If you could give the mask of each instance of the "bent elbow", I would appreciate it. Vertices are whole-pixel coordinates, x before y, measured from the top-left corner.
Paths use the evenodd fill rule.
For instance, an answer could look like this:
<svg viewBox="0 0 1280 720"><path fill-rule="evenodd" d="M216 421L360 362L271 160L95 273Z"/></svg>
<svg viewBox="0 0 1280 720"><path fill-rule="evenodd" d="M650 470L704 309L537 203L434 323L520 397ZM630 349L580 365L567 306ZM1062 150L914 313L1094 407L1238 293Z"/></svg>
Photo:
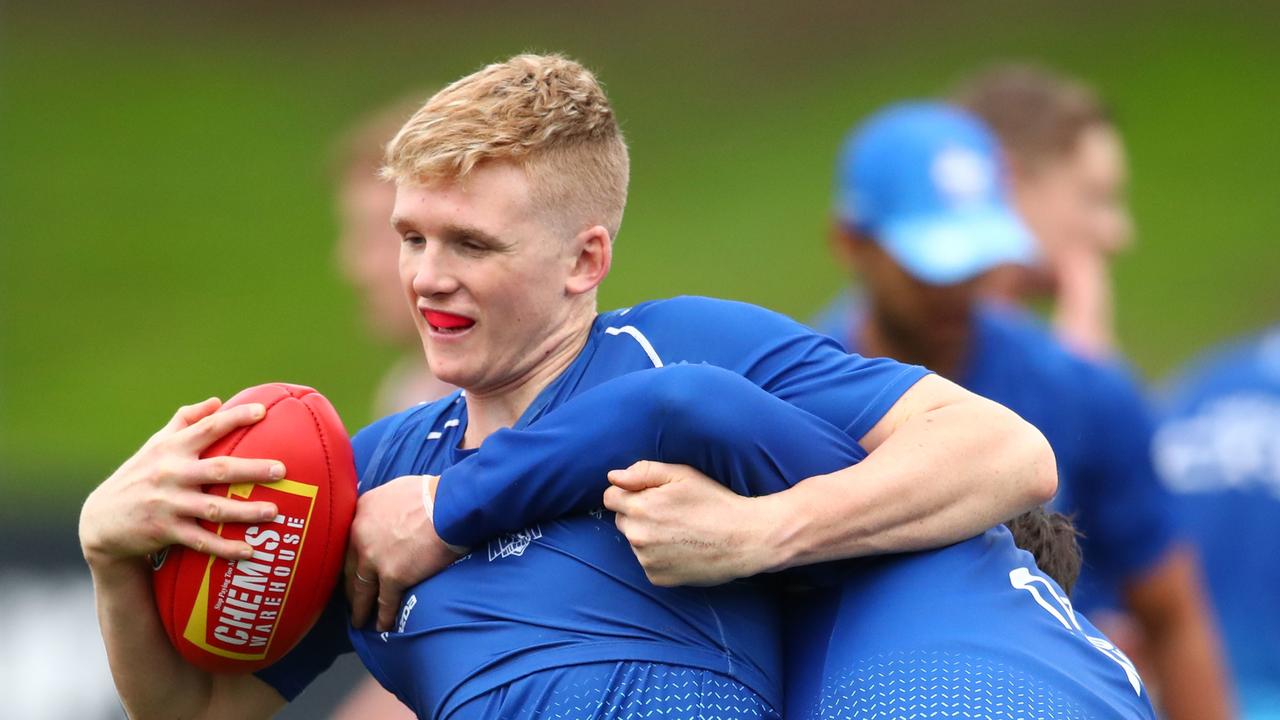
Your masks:
<svg viewBox="0 0 1280 720"><path fill-rule="evenodd" d="M1050 444L1041 432L1029 423L1021 421L1025 427L1028 463L1027 482L1028 500L1033 507L1049 503L1057 493L1059 482L1056 458Z"/></svg>

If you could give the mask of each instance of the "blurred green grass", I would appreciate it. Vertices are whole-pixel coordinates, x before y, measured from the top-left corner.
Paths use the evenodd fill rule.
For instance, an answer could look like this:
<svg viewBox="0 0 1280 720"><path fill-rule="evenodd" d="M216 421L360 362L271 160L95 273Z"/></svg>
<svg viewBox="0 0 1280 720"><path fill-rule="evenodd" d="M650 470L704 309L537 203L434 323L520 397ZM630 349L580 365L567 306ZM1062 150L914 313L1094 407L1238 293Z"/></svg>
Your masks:
<svg viewBox="0 0 1280 720"><path fill-rule="evenodd" d="M614 272L601 293L605 308L682 292L748 299L803 318L820 306L842 282L827 260L824 238L832 156L847 127L884 102L939 93L974 68L1003 59L1035 59L1091 79L1116 107L1129 143L1140 244L1118 264L1120 328L1127 350L1144 373L1158 376L1205 344L1279 318L1280 149L1272 119L1280 98L1280 46L1273 41L1280 12L1267 5L923 3L650 3L629 7L559 2L459 6L375 5L355 11L338 4L259 7L252 5L5 5L0 23L0 489L10 511L64 513L181 404L271 379L313 384L330 396L352 430L368 421L369 395L394 352L371 342L360 328L353 295L336 277L331 248L335 231L327 166L332 139L361 114L414 88L429 90L490 61L524 50L561 50L597 69L611 93L633 151L633 184Z"/></svg>

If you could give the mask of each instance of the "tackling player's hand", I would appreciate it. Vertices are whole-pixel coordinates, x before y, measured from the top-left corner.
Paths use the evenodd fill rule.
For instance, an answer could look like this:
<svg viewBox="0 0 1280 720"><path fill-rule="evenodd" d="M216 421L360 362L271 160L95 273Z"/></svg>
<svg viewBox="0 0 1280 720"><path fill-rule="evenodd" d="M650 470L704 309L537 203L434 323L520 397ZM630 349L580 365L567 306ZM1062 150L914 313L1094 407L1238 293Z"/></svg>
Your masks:
<svg viewBox="0 0 1280 720"><path fill-rule="evenodd" d="M764 548L759 546L758 539L764 536L760 504L755 499L739 496L691 467L642 460L623 470L614 470L607 476L612 486L604 493L604 506L616 514L616 526L627 538L650 581L659 586L696 585L715 585L768 570Z"/></svg>
<svg viewBox="0 0 1280 720"><path fill-rule="evenodd" d="M227 457L199 458L200 454L209 446L237 428L255 423L266 414L262 404L247 404L218 412L221 402L215 397L203 402L180 408L170 421L88 496L80 515L79 534L83 553L91 568L100 568L122 560L132 563L139 557L176 544L231 560L249 557L252 551L247 543L225 539L199 525L196 518L214 522L257 522L275 517L278 509L270 502L246 502L204 493L204 485L273 481L284 477L284 464L273 460Z"/></svg>
<svg viewBox="0 0 1280 720"><path fill-rule="evenodd" d="M439 478L435 476L402 476L364 493L359 499L351 530L345 570L347 595L352 607L352 622L355 627L365 627L376 604L377 631L388 631L392 629L402 595L406 589L440 572L462 555L438 537L423 497L432 498Z"/></svg>

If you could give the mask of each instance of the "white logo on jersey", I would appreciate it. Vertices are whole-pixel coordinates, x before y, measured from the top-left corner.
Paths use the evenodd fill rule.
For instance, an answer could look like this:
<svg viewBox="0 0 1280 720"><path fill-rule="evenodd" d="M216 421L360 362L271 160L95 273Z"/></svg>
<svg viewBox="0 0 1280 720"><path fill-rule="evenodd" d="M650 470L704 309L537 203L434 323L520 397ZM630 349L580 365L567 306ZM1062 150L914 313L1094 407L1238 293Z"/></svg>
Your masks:
<svg viewBox="0 0 1280 720"><path fill-rule="evenodd" d="M1103 655L1121 667L1133 689L1138 696L1142 695L1140 678L1135 667L1125 654L1104 638L1090 636L1083 629L1076 618L1073 607L1068 598L1059 594L1052 584L1042 577L1032 574L1028 568L1019 567L1009 572L1010 583L1014 588L1027 591L1038 605L1058 621L1064 628L1081 636ZM1051 601L1047 600L1035 586L1042 586Z"/></svg>
<svg viewBox="0 0 1280 720"><path fill-rule="evenodd" d="M517 557L522 556L533 540L539 539L543 536L540 527L536 526L514 533L506 534L488 543L488 557L490 562L498 558Z"/></svg>
<svg viewBox="0 0 1280 720"><path fill-rule="evenodd" d="M1175 493L1215 492L1229 490L1265 489L1280 500L1280 401L1262 394L1240 393L1213 400L1196 415L1168 423L1156 433L1153 445L1154 462L1165 485Z"/></svg>
<svg viewBox="0 0 1280 720"><path fill-rule="evenodd" d="M397 632L403 633L408 619L411 612L416 605L417 601L416 594L409 596L402 609L400 615L397 625Z"/></svg>

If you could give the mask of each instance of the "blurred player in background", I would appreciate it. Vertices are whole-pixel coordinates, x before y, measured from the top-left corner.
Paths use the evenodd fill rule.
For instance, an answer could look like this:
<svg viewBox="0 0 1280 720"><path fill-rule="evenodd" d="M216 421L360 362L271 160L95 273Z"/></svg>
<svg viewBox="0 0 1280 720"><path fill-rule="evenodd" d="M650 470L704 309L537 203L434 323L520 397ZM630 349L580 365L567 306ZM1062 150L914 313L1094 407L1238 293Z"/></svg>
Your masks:
<svg viewBox="0 0 1280 720"><path fill-rule="evenodd" d="M1037 239L1042 256L1029 266L1004 265L987 274L983 282L991 295L1018 304L1050 301L1056 335L1072 350L1104 362L1120 361L1115 338L1111 266L1114 256L1131 245L1132 221L1127 204L1128 169L1122 140L1110 114L1092 89L1080 82L1033 66L1009 65L992 68L968 80L954 95L955 101L982 119L1000 140L1016 206ZM1202 683L1210 667L1188 662L1189 657L1208 657L1193 650L1195 634L1216 633L1216 628L1196 629L1203 605L1199 561L1186 546L1173 546L1157 562L1117 578L1124 589L1122 598L1109 597L1115 588L1108 588L1087 607L1096 621L1123 646L1133 651L1140 666L1151 664L1153 685L1166 695L1172 717L1196 717L1195 713L1177 714L1179 707L1193 708L1191 698L1215 697ZM1085 552L1097 556L1118 552L1114 545L1101 539ZM1117 513L1126 511L1124 495L1115 496Z"/></svg>
<svg viewBox="0 0 1280 720"><path fill-rule="evenodd" d="M984 280L993 295L1017 303L1051 299L1054 330L1068 347L1088 357L1109 358L1116 346L1110 260L1132 243L1132 223L1126 199L1128 172L1122 140L1108 113L1091 89L1076 81L1029 66L1013 65L994 68L973 78L954 95L955 101L982 119L1001 141L1014 203L1037 240L1041 253L1033 264L995 268Z"/></svg>
<svg viewBox="0 0 1280 720"><path fill-rule="evenodd" d="M337 145L336 166L338 220L340 229L335 252L335 265L358 294L362 307L364 324L372 336L403 352L380 381L371 409L373 417L381 417L446 395L455 388L433 377L422 354L410 309L400 289L397 269L401 239L389 222L395 199L395 187L378 176L387 143L421 103L416 100L396 103L366 116L345 133ZM413 718L413 713L362 669L363 679L344 703L333 711L333 720L355 720L371 717L387 720L398 717Z"/></svg>
<svg viewBox="0 0 1280 720"><path fill-rule="evenodd" d="M338 146L337 163L339 236L334 260L342 274L357 292L362 306L365 326L375 338L404 352L381 380L373 405L373 417L380 417L443 396L455 388L433 377L422 355L418 336L397 278L400 238L389 222L395 198L395 187L378 176L387 142L419 105L421 101L398 103L364 118L343 137Z"/></svg>
<svg viewBox="0 0 1280 720"><path fill-rule="evenodd" d="M1280 719L1280 614L1276 611L1280 592L1280 325L1257 335L1211 351L1195 361L1173 379L1167 390L1164 420L1156 435L1154 455L1160 476L1173 496L1175 512L1203 557L1208 585L1222 628L1244 715L1248 720Z"/></svg>
<svg viewBox="0 0 1280 720"><path fill-rule="evenodd" d="M1035 264L1038 254L1029 231L1008 211L998 142L978 119L961 110L930 103L899 105L879 113L848 140L839 159L833 248L843 264L863 281L864 296L844 295L818 319L818 327L855 352L922 364L1016 411L1044 433L1055 450L1061 483L1054 508L1072 515L1083 533L1084 567L1076 600L1087 613L1118 590L1152 636L1159 680L1167 687L1166 710L1173 718L1224 718L1228 707L1217 639L1204 602L1193 557L1174 544L1174 525L1149 460L1150 420L1138 389L1126 375L1111 367L1089 362L1068 351L1032 317L1011 307L983 303L985 273L1002 266Z"/></svg>
<svg viewBox="0 0 1280 720"><path fill-rule="evenodd" d="M431 368L467 391L386 419L358 434L354 443L364 485L352 533L353 561L348 584L358 628L349 632L340 602L285 660L255 676L210 676L180 661L153 613L146 553L176 542L236 558L248 551L199 529L193 518L251 521L275 512L264 503L216 503L198 490L206 481L266 481L284 471L269 460L226 462L195 459L212 440L257 418L251 405L218 412L214 399L183 410L89 497L81 514L81 543L94 578L101 627L120 694L134 715L267 715L299 690L340 651L353 647L417 711L454 718L531 717L551 706L590 718L601 705L567 706L583 688L614 691L608 707L666 708L666 718L703 715L689 692L725 717L771 716L781 704L767 666L776 639L766 599L739 586L689 590L654 588L610 523L589 515L492 541L487 551L461 556L435 535L422 476L467 458L488 436L533 422L573 396L619 373L659 366L651 338L672 337L673 360L719 364L834 425L871 451L867 460L754 502L752 508L775 508L763 530L793 530L786 544L754 541L756 567L734 566L740 574L845 556L937 546L968 537L1047 498L1055 483L1048 449L1039 433L1005 409L914 367L847 356L829 341L776 314L742 304L696 298L654 302L643 313L655 330L649 339L634 328L641 311L596 315L595 291L609 270L626 195L628 159L612 110L589 71L558 56L519 56L461 80L435 96L396 137L389 163L398 182L394 222L401 237L401 290L418 311L415 319ZM449 516L471 487L442 481L434 515L458 542L465 527L483 533L482 518ZM418 602L399 603L406 576L441 571ZM379 633L362 622L376 600Z"/></svg>

